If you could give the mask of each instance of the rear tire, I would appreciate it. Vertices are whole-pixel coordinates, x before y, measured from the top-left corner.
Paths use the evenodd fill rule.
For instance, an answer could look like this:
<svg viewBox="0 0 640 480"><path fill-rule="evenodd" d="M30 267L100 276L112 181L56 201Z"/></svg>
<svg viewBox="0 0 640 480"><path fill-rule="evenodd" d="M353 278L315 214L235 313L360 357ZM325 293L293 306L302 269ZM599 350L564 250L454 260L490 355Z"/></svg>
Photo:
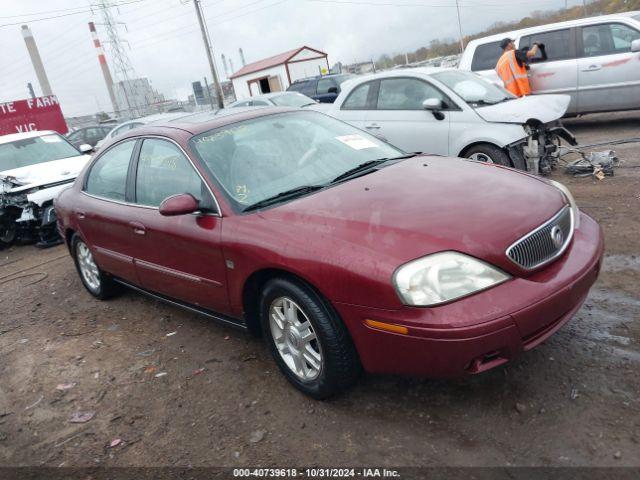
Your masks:
<svg viewBox="0 0 640 480"><path fill-rule="evenodd" d="M347 329L333 309L314 291L303 283L281 278L277 278L268 282L261 294L260 307L261 325L272 355L283 374L296 388L315 399L324 399L342 392L354 384L361 372L360 361Z"/></svg>
<svg viewBox="0 0 640 480"><path fill-rule="evenodd" d="M84 286L91 295L101 300L105 300L115 295L121 290L120 285L115 282L112 277L98 267L94 260L91 251L85 242L75 233L71 240L71 249L77 271Z"/></svg>
<svg viewBox="0 0 640 480"><path fill-rule="evenodd" d="M502 149L494 145L483 143L474 146L467 150L464 155L465 157L473 160L496 164L509 167L514 167L507 153Z"/></svg>
<svg viewBox="0 0 640 480"><path fill-rule="evenodd" d="M15 241L17 236L17 227L15 222L12 220L10 221L3 221L0 225L0 250L10 247Z"/></svg>

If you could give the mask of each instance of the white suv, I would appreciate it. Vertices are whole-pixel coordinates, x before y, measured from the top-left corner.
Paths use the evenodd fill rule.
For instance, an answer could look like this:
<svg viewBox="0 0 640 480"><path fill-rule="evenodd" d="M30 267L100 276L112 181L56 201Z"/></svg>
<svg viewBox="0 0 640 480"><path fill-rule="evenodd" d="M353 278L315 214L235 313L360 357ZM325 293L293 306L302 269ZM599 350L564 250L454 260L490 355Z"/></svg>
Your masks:
<svg viewBox="0 0 640 480"><path fill-rule="evenodd" d="M494 69L502 52L498 44L505 36L515 40L517 48L530 47L535 43L544 43L547 57L544 61L540 54L531 60L529 76L533 93L559 93L571 95L567 116L595 112L640 109L640 11L602 16L551 24L498 34L469 42L458 65L460 69L473 71L489 78L496 82L500 81Z"/></svg>

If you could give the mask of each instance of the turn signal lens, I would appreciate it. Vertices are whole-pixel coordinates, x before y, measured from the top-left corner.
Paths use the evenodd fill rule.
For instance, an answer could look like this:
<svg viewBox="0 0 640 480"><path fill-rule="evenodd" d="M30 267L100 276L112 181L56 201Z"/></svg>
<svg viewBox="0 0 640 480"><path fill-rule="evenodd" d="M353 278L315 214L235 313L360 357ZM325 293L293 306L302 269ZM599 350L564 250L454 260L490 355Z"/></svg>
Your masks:
<svg viewBox="0 0 640 480"><path fill-rule="evenodd" d="M366 318L365 323L369 327L401 334L408 334L408 328L403 326L388 323L367 319Z"/></svg>

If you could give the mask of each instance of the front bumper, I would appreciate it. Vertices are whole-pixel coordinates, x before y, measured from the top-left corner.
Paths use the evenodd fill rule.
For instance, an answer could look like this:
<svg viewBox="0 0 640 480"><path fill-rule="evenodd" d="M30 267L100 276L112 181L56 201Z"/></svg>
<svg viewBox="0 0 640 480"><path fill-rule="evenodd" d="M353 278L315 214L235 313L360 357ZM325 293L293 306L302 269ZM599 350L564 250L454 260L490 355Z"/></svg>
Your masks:
<svg viewBox="0 0 640 480"><path fill-rule="evenodd" d="M555 262L527 278L516 278L494 288L446 305L432 308L404 307L398 310L382 310L346 304L335 305L349 329L366 371L437 378L456 377L478 373L503 364L538 345L558 330L578 311L599 273L604 246L601 228L589 217L582 213L581 224L565 254ZM365 326L366 319L405 326L410 330L408 334L393 333Z"/></svg>

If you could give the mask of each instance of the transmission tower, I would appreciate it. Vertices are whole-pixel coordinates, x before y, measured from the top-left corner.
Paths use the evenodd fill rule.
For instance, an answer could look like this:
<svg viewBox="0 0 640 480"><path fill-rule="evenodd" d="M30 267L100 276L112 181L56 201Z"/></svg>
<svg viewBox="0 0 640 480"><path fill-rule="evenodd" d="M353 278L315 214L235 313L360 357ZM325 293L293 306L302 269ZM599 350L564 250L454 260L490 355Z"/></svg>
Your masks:
<svg viewBox="0 0 640 480"><path fill-rule="evenodd" d="M125 106L131 118L141 116L143 108L149 105L146 96L142 102L140 100L140 94L134 69L128 56L125 46L126 40L121 40L117 26L125 24L115 20L112 9L117 8L113 4L111 0L98 0L97 5L100 9L110 49L114 74L119 83L120 90L124 99Z"/></svg>

